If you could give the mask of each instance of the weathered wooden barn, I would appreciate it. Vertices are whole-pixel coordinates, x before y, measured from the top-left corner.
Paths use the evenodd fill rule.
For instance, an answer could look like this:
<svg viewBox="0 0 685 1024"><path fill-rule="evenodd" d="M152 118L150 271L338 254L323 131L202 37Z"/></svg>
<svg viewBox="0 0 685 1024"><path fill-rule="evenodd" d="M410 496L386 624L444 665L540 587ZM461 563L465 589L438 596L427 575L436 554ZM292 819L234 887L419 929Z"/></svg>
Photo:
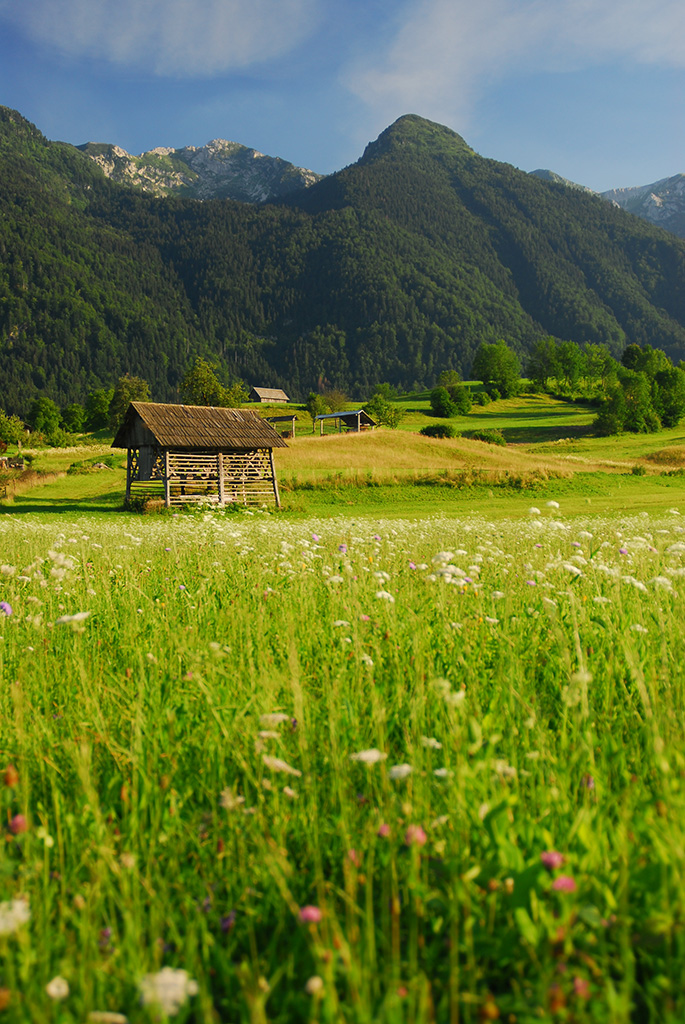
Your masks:
<svg viewBox="0 0 685 1024"><path fill-rule="evenodd" d="M227 408L132 402L127 410L124 421L114 439L112 448L127 448L127 471L126 498L149 496L161 492L167 507L192 503L210 503L222 506L232 502L261 505L271 500L280 505L273 455L274 447L288 447L272 426L253 411Z"/></svg>
<svg viewBox="0 0 685 1024"><path fill-rule="evenodd" d="M249 393L249 400L255 402L265 404L284 404L290 401L289 397L284 391L280 389L257 387L252 387Z"/></svg>

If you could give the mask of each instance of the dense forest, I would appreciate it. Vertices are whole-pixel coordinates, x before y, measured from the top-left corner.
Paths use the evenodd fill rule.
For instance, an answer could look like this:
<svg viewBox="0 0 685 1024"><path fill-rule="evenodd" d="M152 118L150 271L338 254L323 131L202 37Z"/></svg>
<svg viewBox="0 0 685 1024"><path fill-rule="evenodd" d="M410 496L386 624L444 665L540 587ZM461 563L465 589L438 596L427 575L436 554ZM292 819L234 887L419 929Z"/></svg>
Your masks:
<svg viewBox="0 0 685 1024"><path fill-rule="evenodd" d="M154 400L174 400L184 372L197 354L222 363L227 380L237 376L253 384L285 387L295 398L324 385L357 393L370 392L380 380L402 388L431 386L446 366L468 376L478 345L503 339L523 358L542 337L604 345L618 357L629 343L662 348L675 362L685 357L685 242L597 198L480 157L454 132L412 115L400 119L369 146L359 162L276 205L152 198L110 181L76 147L48 141L18 113L0 107L0 407L22 416L38 394L46 394L63 406L130 373L148 380Z"/></svg>

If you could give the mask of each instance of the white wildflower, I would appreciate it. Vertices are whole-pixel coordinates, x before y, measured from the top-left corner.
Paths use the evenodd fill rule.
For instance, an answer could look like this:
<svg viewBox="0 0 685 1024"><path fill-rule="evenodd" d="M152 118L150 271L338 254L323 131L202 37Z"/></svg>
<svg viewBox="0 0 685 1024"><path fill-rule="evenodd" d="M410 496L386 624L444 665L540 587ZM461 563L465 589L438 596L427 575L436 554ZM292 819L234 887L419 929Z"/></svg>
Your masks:
<svg viewBox="0 0 685 1024"><path fill-rule="evenodd" d="M128 1024L128 1018L123 1014L112 1011L90 1011L87 1018L88 1024Z"/></svg>
<svg viewBox="0 0 685 1024"><path fill-rule="evenodd" d="M289 786L285 786L283 789L283 793L290 799L298 799L298 793Z"/></svg>
<svg viewBox="0 0 685 1024"><path fill-rule="evenodd" d="M383 761L388 757L387 753L382 752L376 748L370 748L350 755L350 759L365 764L374 764Z"/></svg>
<svg viewBox="0 0 685 1024"><path fill-rule="evenodd" d="M540 515L541 513L540 509L534 506L533 506L529 508L529 514L534 515Z"/></svg>
<svg viewBox="0 0 685 1024"><path fill-rule="evenodd" d="M442 749L442 744L436 739L432 737L421 736L421 741L424 747L437 750Z"/></svg>
<svg viewBox="0 0 685 1024"><path fill-rule="evenodd" d="M55 620L55 625L74 623L80 623L89 617L91 613L90 611L84 611L82 612L78 612L72 615L64 615Z"/></svg>
<svg viewBox="0 0 685 1024"><path fill-rule="evenodd" d="M431 560L434 565L441 564L446 564L450 563L455 556L453 552L445 551L441 551L436 554Z"/></svg>
<svg viewBox="0 0 685 1024"><path fill-rule="evenodd" d="M23 925L29 921L31 915L28 901L21 899L15 899L13 900L0 903L0 936L14 933Z"/></svg>
<svg viewBox="0 0 685 1024"><path fill-rule="evenodd" d="M647 634L648 630L645 627L638 623L634 623L631 627L630 626L631 630L640 634Z"/></svg>
<svg viewBox="0 0 685 1024"><path fill-rule="evenodd" d="M452 777L454 773L449 769L443 767L434 770L433 773L437 778L443 779Z"/></svg>
<svg viewBox="0 0 685 1024"><path fill-rule="evenodd" d="M229 811L234 810L246 802L244 796L237 795L231 787L227 787L220 793L220 805L225 809Z"/></svg>
<svg viewBox="0 0 685 1024"><path fill-rule="evenodd" d="M336 628L344 627L345 628L350 628L350 622L346 620L339 619L334 621L333 626Z"/></svg>
<svg viewBox="0 0 685 1024"><path fill-rule="evenodd" d="M360 659L367 667L373 667L374 663L372 658L365 652L361 652Z"/></svg>
<svg viewBox="0 0 685 1024"><path fill-rule="evenodd" d="M60 976L56 976L48 982L45 989L49 997L55 1001L60 1001L67 998L70 990L68 982Z"/></svg>
<svg viewBox="0 0 685 1024"><path fill-rule="evenodd" d="M558 502L553 500L549 500L551 501L546 502L546 507L556 509L558 509L560 506Z"/></svg>
<svg viewBox="0 0 685 1024"><path fill-rule="evenodd" d="M492 625L495 625L499 623L499 619L495 617L487 616L484 617L484 618L486 622L487 622Z"/></svg>
<svg viewBox="0 0 685 1024"><path fill-rule="evenodd" d="M341 584L344 580L343 576L339 575L333 575L328 578L327 582L331 584Z"/></svg>
<svg viewBox="0 0 685 1024"><path fill-rule="evenodd" d="M388 592L384 590L378 590L375 595L376 599L382 600L386 601L390 603L394 603L395 599L393 595Z"/></svg>
<svg viewBox="0 0 685 1024"><path fill-rule="evenodd" d="M260 724L267 726L272 726L281 724L290 720L290 716L284 713L268 713L260 715Z"/></svg>
<svg viewBox="0 0 685 1024"><path fill-rule="evenodd" d="M267 755L263 755L262 758L264 765L272 771L281 772L299 777L303 774L301 771L291 766L281 759Z"/></svg>
<svg viewBox="0 0 685 1024"><path fill-rule="evenodd" d="M413 769L411 765L405 763L397 765L391 767L388 772L390 779L395 780L402 780L408 777L413 771Z"/></svg>
<svg viewBox="0 0 685 1024"><path fill-rule="evenodd" d="M147 974L140 983L141 996L144 1005L158 1005L167 1016L176 1015L181 1008L187 1001L189 997L197 994L198 990L197 982L189 977L188 972L182 969L176 969L165 967L156 974Z"/></svg>

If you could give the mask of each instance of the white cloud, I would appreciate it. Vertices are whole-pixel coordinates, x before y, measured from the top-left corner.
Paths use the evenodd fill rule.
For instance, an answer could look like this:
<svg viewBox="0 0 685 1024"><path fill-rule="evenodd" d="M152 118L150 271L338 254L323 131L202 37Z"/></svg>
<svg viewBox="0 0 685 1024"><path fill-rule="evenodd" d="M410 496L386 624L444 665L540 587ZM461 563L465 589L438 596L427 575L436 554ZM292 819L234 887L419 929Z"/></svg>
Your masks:
<svg viewBox="0 0 685 1024"><path fill-rule="evenodd" d="M97 58L162 75L191 76L210 76L270 59L287 51L309 34L316 20L317 0L159 0L23 0L0 0L0 13L35 40L56 47L67 55Z"/></svg>
<svg viewBox="0 0 685 1024"><path fill-rule="evenodd" d="M349 89L367 103L383 124L402 113L415 112L458 126L461 131L467 126L476 101L484 86L517 71L548 72L577 69L616 59L678 67L685 67L685 6L681 0L475 0L418 0L408 5L403 23L384 52L371 51L346 70L344 81Z"/></svg>

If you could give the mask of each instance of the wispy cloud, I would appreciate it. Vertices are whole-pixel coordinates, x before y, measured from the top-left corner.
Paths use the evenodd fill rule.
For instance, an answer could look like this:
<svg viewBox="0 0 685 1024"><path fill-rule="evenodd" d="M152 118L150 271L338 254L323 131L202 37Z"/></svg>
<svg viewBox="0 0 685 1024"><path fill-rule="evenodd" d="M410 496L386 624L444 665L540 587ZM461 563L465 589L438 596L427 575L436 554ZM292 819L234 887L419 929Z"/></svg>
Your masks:
<svg viewBox="0 0 685 1024"><path fill-rule="evenodd" d="M617 59L676 67L685 67L685 6L681 0L476 0L417 0L407 6L405 19L383 52L370 50L345 71L344 81L348 88L368 105L376 118L382 123L411 110L463 129L469 126L476 101L488 84L520 71L547 72L574 70Z"/></svg>
<svg viewBox="0 0 685 1024"><path fill-rule="evenodd" d="M23 0L0 0L0 16L14 23L32 39L57 48L69 56L95 58L161 75L186 76L211 76L271 59L288 51L309 34L317 18L318 0L156 0Z"/></svg>

